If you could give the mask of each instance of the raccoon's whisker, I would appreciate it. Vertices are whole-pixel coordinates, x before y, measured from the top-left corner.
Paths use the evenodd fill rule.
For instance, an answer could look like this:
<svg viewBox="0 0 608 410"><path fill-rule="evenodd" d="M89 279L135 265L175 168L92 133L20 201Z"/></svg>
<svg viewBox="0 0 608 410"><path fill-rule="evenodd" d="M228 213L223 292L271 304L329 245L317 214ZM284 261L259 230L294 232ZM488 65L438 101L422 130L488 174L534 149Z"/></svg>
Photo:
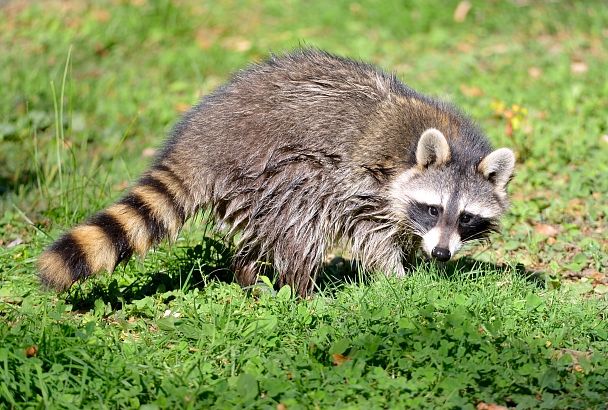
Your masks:
<svg viewBox="0 0 608 410"><path fill-rule="evenodd" d="M497 232L493 229L485 229L485 230L478 232L461 239L462 242L468 241L469 242L476 240L488 240L487 235L492 234L490 233Z"/></svg>
<svg viewBox="0 0 608 410"><path fill-rule="evenodd" d="M408 230L417 235L422 236L424 235L425 229L424 227L414 221L408 221L403 224L404 230Z"/></svg>

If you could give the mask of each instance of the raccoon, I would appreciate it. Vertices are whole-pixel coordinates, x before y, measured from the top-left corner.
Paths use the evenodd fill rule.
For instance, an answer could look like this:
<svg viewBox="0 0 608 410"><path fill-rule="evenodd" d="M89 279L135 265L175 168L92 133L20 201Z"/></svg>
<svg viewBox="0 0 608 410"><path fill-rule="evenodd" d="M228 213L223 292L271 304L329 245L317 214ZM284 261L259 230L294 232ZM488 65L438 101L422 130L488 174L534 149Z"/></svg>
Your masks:
<svg viewBox="0 0 608 410"><path fill-rule="evenodd" d="M483 238L497 228L498 220L508 207L507 186L513 173L515 160L512 150L503 148L493 151L486 137L474 123L449 104L422 95L374 66L314 49L302 49L283 55L271 55L267 60L237 72L229 82L201 100L177 124L149 169L117 202L61 236L37 259L41 282L52 288L65 291L75 282L103 270L110 271L136 253L141 255L164 238L175 240L184 222L202 209L208 209L236 245L232 266L239 284L254 285L263 265L271 264L276 272L278 285L290 284L300 295L310 294L329 248L337 244L345 245L364 269L402 276L406 273L408 258L420 247L429 258L448 262L465 242Z"/></svg>

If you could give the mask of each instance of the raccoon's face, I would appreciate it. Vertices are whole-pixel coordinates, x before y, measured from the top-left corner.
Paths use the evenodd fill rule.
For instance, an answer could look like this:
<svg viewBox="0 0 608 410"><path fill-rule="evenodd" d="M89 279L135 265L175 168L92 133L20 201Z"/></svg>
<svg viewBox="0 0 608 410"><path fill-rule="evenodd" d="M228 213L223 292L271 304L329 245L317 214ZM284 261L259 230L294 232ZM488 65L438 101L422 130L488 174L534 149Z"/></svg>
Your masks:
<svg viewBox="0 0 608 410"><path fill-rule="evenodd" d="M515 160L513 152L503 147L489 154L477 164L466 166L451 157L449 145L443 134L435 129L429 129L423 133L418 143L416 155L417 166L405 172L396 178L390 188L394 211L399 219L403 221L408 231L420 237L423 250L429 257L442 261L449 261L465 242L486 237L490 232L497 229L499 217L503 214L508 205L506 186L512 176Z"/></svg>

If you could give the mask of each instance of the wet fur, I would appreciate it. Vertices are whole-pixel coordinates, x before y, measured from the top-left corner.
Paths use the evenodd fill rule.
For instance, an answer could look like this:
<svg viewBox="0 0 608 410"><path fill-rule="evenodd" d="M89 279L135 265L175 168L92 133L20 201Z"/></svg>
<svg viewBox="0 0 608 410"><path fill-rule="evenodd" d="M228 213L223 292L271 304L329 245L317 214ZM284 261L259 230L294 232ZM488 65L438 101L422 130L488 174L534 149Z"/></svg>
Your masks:
<svg viewBox="0 0 608 410"><path fill-rule="evenodd" d="M421 134L431 127L446 135L450 160L462 175L476 173L481 160L492 151L488 141L473 123L450 105L419 94L389 75L367 64L337 57L321 51L306 49L283 56L274 56L265 62L245 69L190 110L176 126L165 146L150 169L119 202L64 235L48 248L39 259L39 272L44 283L60 290L103 269L111 270L134 252L141 254L164 238L174 238L185 221L202 208L211 209L218 222L232 234L241 233L233 265L238 281L245 286L257 281L260 263L270 262L277 272L279 284L291 284L301 296L310 292L328 249L339 241L349 245L353 255L367 269L402 275L405 271L402 261L417 248L419 240L413 235L415 222L395 208L391 185L409 169L414 180L424 167L417 166L416 149ZM499 200L506 208L506 197Z"/></svg>

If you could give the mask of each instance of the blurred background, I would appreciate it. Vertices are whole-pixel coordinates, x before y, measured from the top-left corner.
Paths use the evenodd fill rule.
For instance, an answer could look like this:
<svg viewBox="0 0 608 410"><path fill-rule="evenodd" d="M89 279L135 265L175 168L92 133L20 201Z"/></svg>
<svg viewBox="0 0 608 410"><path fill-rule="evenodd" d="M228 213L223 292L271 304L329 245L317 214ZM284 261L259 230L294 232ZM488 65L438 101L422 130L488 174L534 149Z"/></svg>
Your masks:
<svg viewBox="0 0 608 410"><path fill-rule="evenodd" d="M301 46L311 46L374 63L390 71L417 90L452 101L476 119L496 145L514 147L521 162L512 188L514 205L506 224L507 238L496 251L501 259L527 242L533 251L518 255L527 266L548 268L557 236L570 235L556 252L568 251L568 244L591 238L593 249L605 248L607 175L608 43L608 8L605 1L482 1L262 0L169 1L165 0L38 1L6 0L0 2L0 245L37 239L41 231L56 233L113 200L144 169L181 113L248 63ZM583 256L579 269L603 264Z"/></svg>

